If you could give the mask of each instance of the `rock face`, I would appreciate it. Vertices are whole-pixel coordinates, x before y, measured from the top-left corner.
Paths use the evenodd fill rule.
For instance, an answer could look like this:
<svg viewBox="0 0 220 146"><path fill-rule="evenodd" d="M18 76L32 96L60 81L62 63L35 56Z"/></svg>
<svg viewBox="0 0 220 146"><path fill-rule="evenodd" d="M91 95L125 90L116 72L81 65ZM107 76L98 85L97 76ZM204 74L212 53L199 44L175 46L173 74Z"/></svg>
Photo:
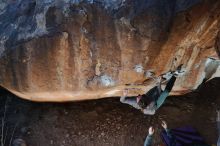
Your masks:
<svg viewBox="0 0 220 146"><path fill-rule="evenodd" d="M116 0L26 0L10 0L0 2L0 85L17 95L23 98L35 101L66 101L92 99L108 97L120 96L124 88L131 88L130 96L145 92L156 84L144 75L149 71L153 71L157 75L173 70L182 63L186 71L184 75L178 79L173 90L172 94L181 94L196 88L200 84L209 79L220 75L220 70L218 58L220 54L220 12L220 2L215 0Z"/></svg>

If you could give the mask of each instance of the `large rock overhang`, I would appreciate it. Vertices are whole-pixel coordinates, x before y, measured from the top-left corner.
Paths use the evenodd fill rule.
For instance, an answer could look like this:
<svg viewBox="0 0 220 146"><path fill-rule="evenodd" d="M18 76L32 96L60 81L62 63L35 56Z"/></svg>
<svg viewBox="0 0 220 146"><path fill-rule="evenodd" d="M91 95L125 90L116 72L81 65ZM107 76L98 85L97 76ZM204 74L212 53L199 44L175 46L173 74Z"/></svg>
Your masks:
<svg viewBox="0 0 220 146"><path fill-rule="evenodd" d="M118 1L118 3L111 3L111 1L102 1L98 2L88 1L81 2L55 1L22 1L5 3L0 9L0 85L22 98L35 101L71 101L93 99L120 96L124 88L131 88L130 96L144 93L155 85L154 81L145 76L146 72L153 71L157 75L173 70L182 63L186 73L181 77L179 77L171 94L181 94L189 92L203 82L219 75L219 39L218 34L220 27L219 23L220 3L216 0L209 1L191 0L186 1L178 0L176 2L169 0L165 0Z"/></svg>

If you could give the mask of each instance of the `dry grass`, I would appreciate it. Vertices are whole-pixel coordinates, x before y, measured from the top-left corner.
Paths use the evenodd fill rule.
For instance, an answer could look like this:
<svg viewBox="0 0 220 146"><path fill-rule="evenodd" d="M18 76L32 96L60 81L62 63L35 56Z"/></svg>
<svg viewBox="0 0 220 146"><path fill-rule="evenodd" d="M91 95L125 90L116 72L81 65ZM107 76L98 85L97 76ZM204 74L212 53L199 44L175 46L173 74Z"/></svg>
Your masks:
<svg viewBox="0 0 220 146"><path fill-rule="evenodd" d="M9 97L8 96L4 104L3 115L3 117L1 119L1 146L7 146L5 145L11 146L12 144L12 142L16 128L17 126L15 125L11 133L10 132L9 126L7 124L7 113Z"/></svg>

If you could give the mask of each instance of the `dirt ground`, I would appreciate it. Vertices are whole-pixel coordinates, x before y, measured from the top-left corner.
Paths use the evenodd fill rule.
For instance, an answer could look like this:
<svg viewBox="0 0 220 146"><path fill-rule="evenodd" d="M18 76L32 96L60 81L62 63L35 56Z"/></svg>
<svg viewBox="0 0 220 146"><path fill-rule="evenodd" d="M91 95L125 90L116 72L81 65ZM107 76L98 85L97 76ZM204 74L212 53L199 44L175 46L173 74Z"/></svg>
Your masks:
<svg viewBox="0 0 220 146"><path fill-rule="evenodd" d="M28 146L110 146L142 146L148 131L148 127L152 125L156 128L154 139L154 145L161 144L160 133L161 129L160 122L162 119L167 121L170 128L174 128L180 126L191 125L196 128L207 141L210 144L215 144L217 140L216 117L216 107L220 102L220 78L215 79L210 81L203 86L200 91L191 93L181 96L172 96L168 97L164 105L157 111L156 115L152 116L143 115L141 112L127 105L119 103L119 98L102 99L90 101L66 103L36 103L20 99L5 91L1 90L0 96L0 117L2 120L5 112L4 132L3 137L6 137L5 146L10 145L14 140L19 138L24 140Z"/></svg>

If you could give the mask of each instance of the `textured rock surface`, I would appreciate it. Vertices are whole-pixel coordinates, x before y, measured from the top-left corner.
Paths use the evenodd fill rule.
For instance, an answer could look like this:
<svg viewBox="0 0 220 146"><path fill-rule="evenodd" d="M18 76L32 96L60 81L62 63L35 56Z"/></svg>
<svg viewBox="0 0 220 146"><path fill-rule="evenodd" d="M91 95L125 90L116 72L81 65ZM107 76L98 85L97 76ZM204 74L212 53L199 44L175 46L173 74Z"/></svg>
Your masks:
<svg viewBox="0 0 220 146"><path fill-rule="evenodd" d="M131 95L135 95L143 92L154 86L154 82L150 80L146 80L145 73L150 70L154 71L158 75L174 69L180 64L183 64L186 71L185 75L178 79L172 94L181 94L196 88L201 83L206 79L212 78L220 74L220 70L218 58L220 45L218 34L220 27L220 3L216 0L175 0L141 0L137 1L129 0L99 0L95 1L89 0L85 1L79 0L19 0L17 1L11 0L1 2L0 13L0 85L21 97L36 101L63 101L93 99L97 98L119 96L123 88L133 88Z"/></svg>

